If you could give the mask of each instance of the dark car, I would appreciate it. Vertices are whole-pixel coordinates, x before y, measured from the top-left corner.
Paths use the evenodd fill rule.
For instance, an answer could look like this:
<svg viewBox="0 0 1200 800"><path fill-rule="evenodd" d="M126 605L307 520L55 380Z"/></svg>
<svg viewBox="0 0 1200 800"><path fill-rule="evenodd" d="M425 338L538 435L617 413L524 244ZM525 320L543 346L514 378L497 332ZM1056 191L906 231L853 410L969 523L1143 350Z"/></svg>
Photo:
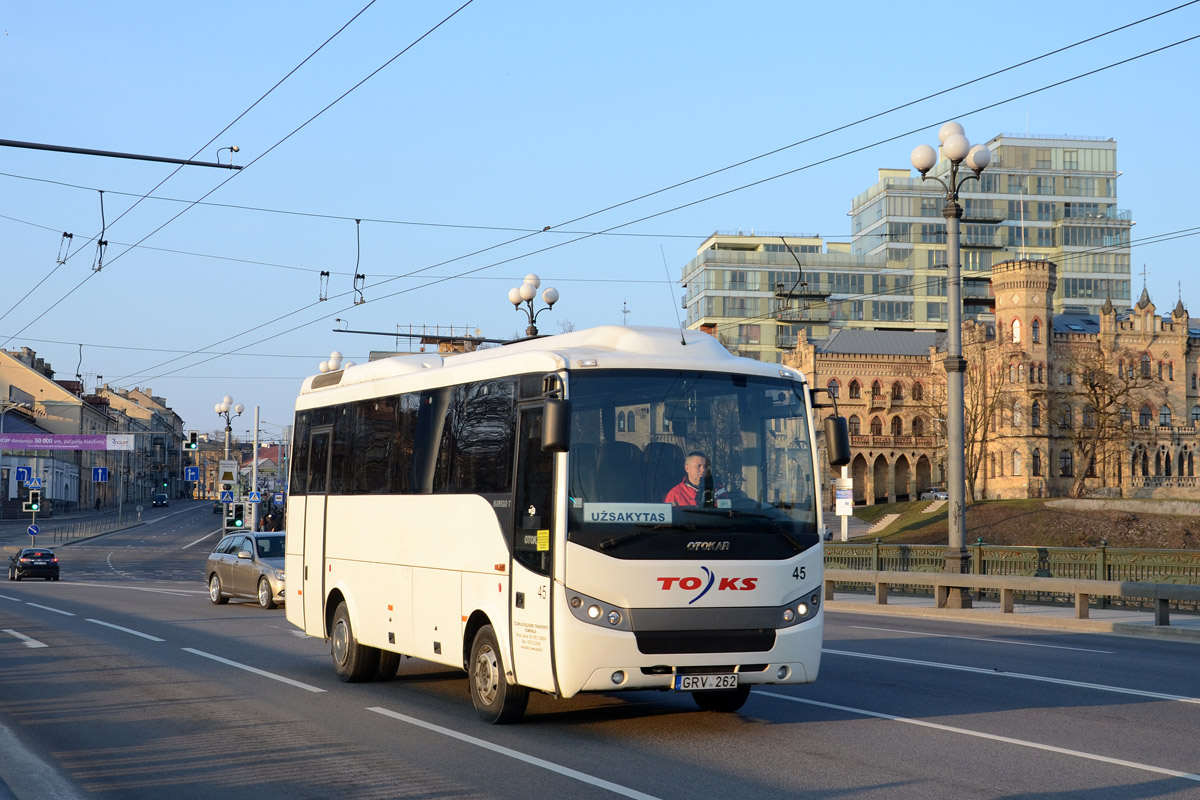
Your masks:
<svg viewBox="0 0 1200 800"><path fill-rule="evenodd" d="M169 499L167 494L163 493L158 493L153 496L152 502L152 506L163 506L165 507L169 505Z"/></svg>
<svg viewBox="0 0 1200 800"><path fill-rule="evenodd" d="M29 547L21 549L10 558L8 569L8 580L21 580L25 578L39 577L48 580L59 580L60 570L58 558L50 548Z"/></svg>
<svg viewBox="0 0 1200 800"><path fill-rule="evenodd" d="M219 501L214 501L212 505L212 514L218 514L222 513L224 504Z"/></svg>
<svg viewBox="0 0 1200 800"><path fill-rule="evenodd" d="M205 574L210 601L216 604L226 604L230 597L242 597L256 600L263 609L270 609L285 601L284 559L285 551L285 532L240 532L228 535L221 539L207 559Z"/></svg>

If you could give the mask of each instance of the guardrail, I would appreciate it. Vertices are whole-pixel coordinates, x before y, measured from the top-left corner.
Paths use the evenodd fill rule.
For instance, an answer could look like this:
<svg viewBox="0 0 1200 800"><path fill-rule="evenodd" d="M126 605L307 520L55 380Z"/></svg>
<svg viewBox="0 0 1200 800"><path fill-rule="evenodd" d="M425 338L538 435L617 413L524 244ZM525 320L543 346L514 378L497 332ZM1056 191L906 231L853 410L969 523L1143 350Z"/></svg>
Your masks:
<svg viewBox="0 0 1200 800"><path fill-rule="evenodd" d="M84 538L109 532L133 525L139 521L140 514L132 513L114 513L83 521L70 523L58 524L43 533L41 537L50 537L56 543L70 541L76 538Z"/></svg>
<svg viewBox="0 0 1200 800"><path fill-rule="evenodd" d="M1002 613L1013 613L1014 597L1017 592L1070 594L1074 596L1076 619L1088 619L1090 599L1094 597L1136 598L1150 602L1153 608L1155 625L1169 625L1169 601L1200 603L1200 585L1154 583L1004 575L983 575L936 572L923 572L826 569L824 575L824 596L826 600L834 600L835 584L873 584L877 604L886 604L889 591L892 586L932 587L937 608L945 607L949 588L961 588L999 591Z"/></svg>

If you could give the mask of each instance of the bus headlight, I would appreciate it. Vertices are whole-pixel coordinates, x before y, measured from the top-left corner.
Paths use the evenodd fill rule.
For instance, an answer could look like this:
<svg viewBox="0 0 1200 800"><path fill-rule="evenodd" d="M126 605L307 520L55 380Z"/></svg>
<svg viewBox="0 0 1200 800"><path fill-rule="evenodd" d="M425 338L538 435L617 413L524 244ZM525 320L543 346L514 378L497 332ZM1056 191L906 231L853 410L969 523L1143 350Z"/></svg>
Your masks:
<svg viewBox="0 0 1200 800"><path fill-rule="evenodd" d="M813 618L818 613L821 595L818 590L805 597L793 600L780 609L779 627L784 628L799 624Z"/></svg>
<svg viewBox="0 0 1200 800"><path fill-rule="evenodd" d="M594 620L599 619L602 612L601 608L597 605L593 604L588 607L587 612L588 617Z"/></svg>
<svg viewBox="0 0 1200 800"><path fill-rule="evenodd" d="M629 609L604 602L604 601L574 592L569 592L567 604L573 616L580 621L595 625L602 626L610 630L632 631L632 626L630 621L631 613Z"/></svg>
<svg viewBox="0 0 1200 800"><path fill-rule="evenodd" d="M616 610L612 610L608 613L607 617L609 624L615 626L620 624L622 618L620 613Z"/></svg>

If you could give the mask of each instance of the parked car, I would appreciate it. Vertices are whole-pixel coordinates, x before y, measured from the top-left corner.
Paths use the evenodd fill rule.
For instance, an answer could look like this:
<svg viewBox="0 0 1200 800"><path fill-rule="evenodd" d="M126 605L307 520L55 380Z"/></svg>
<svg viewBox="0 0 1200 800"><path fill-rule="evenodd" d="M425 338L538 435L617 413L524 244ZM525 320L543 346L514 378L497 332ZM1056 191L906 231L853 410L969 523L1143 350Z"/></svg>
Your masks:
<svg viewBox="0 0 1200 800"><path fill-rule="evenodd" d="M285 551L285 532L240 532L222 537L206 561L205 577L211 602L218 605L227 603L230 597L255 599L262 608L271 609L285 601L284 559Z"/></svg>
<svg viewBox="0 0 1200 800"><path fill-rule="evenodd" d="M163 493L156 493L152 499L152 506L163 506L165 507L169 505L169 499L167 494Z"/></svg>
<svg viewBox="0 0 1200 800"><path fill-rule="evenodd" d="M21 580L25 578L40 577L46 580L59 580L60 570L58 558L50 548L29 547L20 550L11 556L8 568L8 580Z"/></svg>
<svg viewBox="0 0 1200 800"><path fill-rule="evenodd" d="M938 488L930 488L920 493L919 500L948 500L948 492L943 488Z"/></svg>
<svg viewBox="0 0 1200 800"><path fill-rule="evenodd" d="M212 514L218 514L222 513L224 504L219 501L214 501L212 505Z"/></svg>

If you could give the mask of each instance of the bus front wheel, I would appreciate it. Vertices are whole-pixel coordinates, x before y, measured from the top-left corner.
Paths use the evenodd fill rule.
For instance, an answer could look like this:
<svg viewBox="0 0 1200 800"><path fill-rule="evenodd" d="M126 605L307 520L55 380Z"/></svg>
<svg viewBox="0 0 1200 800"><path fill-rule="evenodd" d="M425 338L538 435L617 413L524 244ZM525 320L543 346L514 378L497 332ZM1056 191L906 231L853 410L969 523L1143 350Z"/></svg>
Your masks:
<svg viewBox="0 0 1200 800"><path fill-rule="evenodd" d="M516 721L524 714L528 701L529 693L528 688L506 682L503 660L493 628L487 624L477 632L472 646L468 669L469 686L473 703L481 719L489 723L503 724Z"/></svg>
<svg viewBox="0 0 1200 800"><path fill-rule="evenodd" d="M374 677L378 668L379 650L359 644L354 635L346 604L343 600L336 609L330 634L331 654L338 677L344 682L358 682L368 680Z"/></svg>
<svg viewBox="0 0 1200 800"><path fill-rule="evenodd" d="M693 700L701 710L728 713L736 712L744 705L748 698L751 687L747 684L742 684L735 689L712 691L701 691L692 693Z"/></svg>

